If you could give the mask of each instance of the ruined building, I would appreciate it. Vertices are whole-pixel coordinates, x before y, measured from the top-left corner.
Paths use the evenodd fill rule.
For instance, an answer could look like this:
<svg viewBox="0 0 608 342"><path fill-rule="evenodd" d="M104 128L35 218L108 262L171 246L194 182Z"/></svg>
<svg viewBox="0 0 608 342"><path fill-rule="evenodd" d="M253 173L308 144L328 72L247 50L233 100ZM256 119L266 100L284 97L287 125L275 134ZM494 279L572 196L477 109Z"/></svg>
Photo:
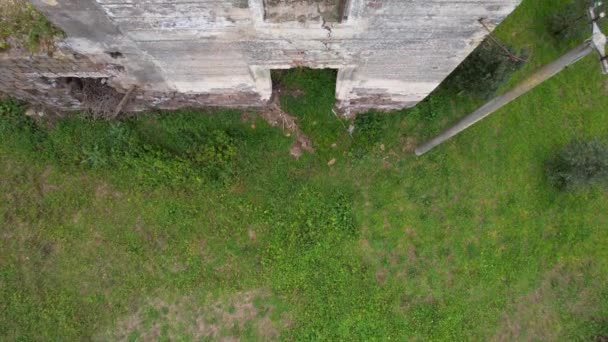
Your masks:
<svg viewBox="0 0 608 342"><path fill-rule="evenodd" d="M118 94L134 89L129 105L131 110L188 106L262 106L272 95L271 70L301 67L338 69L336 95L338 108L350 113L372 108L391 109L412 106L428 95L481 41L488 33L478 20L483 18L490 26L498 24L516 7L520 0L32 0L32 4L67 34L53 56L0 53L0 92L60 109L80 109L83 100L69 83L75 80L99 80Z"/></svg>

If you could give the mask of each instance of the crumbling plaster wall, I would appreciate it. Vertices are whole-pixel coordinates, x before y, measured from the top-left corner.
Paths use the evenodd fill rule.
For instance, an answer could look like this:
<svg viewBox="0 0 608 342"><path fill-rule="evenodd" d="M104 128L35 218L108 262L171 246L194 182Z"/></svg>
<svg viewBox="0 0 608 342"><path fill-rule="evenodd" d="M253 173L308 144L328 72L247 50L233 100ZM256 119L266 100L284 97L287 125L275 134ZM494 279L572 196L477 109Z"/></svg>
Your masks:
<svg viewBox="0 0 608 342"><path fill-rule="evenodd" d="M264 18L266 22L278 23L290 21L297 21L303 23L307 21L323 21L332 23L341 21L344 8L346 1L342 0L263 0L264 10Z"/></svg>
<svg viewBox="0 0 608 342"><path fill-rule="evenodd" d="M69 88L57 84L56 80L73 77L80 78L92 78L107 79L121 73L122 67L110 64L98 64L93 62L85 56L66 50L56 50L52 57L44 53L28 55L4 53L0 55L0 92L11 95L34 104L38 104L55 109L68 110L81 110L83 103L71 93Z"/></svg>
<svg viewBox="0 0 608 342"><path fill-rule="evenodd" d="M119 63L127 69L123 76L114 78L115 86L125 89L133 85L153 93L203 94L221 97L225 95L258 94L245 97L251 106L262 104L270 98L272 89L269 70L298 67L325 68L339 68L336 96L341 109L354 112L371 108L398 108L411 106L423 99L476 47L487 33L477 20L483 18L492 23L498 24L518 5L519 0L344 0L341 22L332 22L313 14L298 0L294 11L302 11L302 15L285 16L285 21L265 18L267 13L262 0L32 0L34 4L68 34L67 45L101 63ZM115 60L110 52L121 52ZM317 0L303 0L314 4Z"/></svg>

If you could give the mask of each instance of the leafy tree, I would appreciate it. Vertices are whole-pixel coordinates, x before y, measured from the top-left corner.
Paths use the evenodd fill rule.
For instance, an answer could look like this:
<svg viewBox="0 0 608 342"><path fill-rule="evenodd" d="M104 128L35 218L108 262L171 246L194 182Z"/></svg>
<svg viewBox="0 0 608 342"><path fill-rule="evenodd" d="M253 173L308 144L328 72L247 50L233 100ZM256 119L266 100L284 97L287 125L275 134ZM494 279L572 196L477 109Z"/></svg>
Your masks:
<svg viewBox="0 0 608 342"><path fill-rule="evenodd" d="M549 26L550 32L554 38L558 43L567 43L573 40L583 41L591 35L591 26L587 17L587 10L591 4L590 1L575 0L560 8L561 9L550 17L549 22Z"/></svg>

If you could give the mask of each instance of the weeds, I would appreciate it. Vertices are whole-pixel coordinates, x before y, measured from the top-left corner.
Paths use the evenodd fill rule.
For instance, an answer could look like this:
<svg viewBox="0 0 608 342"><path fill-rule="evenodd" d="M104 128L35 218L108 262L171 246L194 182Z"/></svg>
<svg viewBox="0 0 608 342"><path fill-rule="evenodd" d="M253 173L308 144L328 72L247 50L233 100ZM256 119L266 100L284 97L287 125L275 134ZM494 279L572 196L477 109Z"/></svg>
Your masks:
<svg viewBox="0 0 608 342"><path fill-rule="evenodd" d="M569 2L566 6L562 6L560 10L551 16L548 24L550 32L552 35L556 43L563 44L575 40L582 42L591 35L591 25L589 22L587 11L592 2L578 0L574 0Z"/></svg>
<svg viewBox="0 0 608 342"><path fill-rule="evenodd" d="M511 74L523 66L522 58L515 60L505 53L502 48L489 39L485 39L480 45L444 82L445 87L455 90L456 93L463 92L469 95L483 99L491 97L498 89L502 85L507 81ZM518 55L516 52L509 48L511 55Z"/></svg>
<svg viewBox="0 0 608 342"><path fill-rule="evenodd" d="M34 120L24 114L25 108L23 104L14 100L10 100L0 101L0 133L4 138L0 148L13 149L18 149L26 153L34 153L38 151L39 145L46 137L46 132L38 126Z"/></svg>
<svg viewBox="0 0 608 342"><path fill-rule="evenodd" d="M8 99L0 102L0 116L2 119L0 122L0 132L6 134L13 130L27 130L32 129L36 127L32 119L24 115L24 104L12 99Z"/></svg>
<svg viewBox="0 0 608 342"><path fill-rule="evenodd" d="M345 123L332 112L335 102L335 90L337 71L333 69L317 70L305 68L298 69L273 71L272 77L275 89L280 90L282 95L280 101L281 107L288 113L296 117L299 128L307 134L313 142L315 150L323 155L345 130Z"/></svg>
<svg viewBox="0 0 608 342"><path fill-rule="evenodd" d="M11 44L23 45L31 52L45 51L46 52L52 52L55 37L60 37L64 34L59 29L54 26L26 0L3 0L0 4L0 52L16 46L11 46Z"/></svg>
<svg viewBox="0 0 608 342"><path fill-rule="evenodd" d="M389 115L385 113L370 112L357 115L354 121L355 130L353 134L353 142L351 148L352 154L356 159L360 159L374 149L384 136L385 133L390 124Z"/></svg>
<svg viewBox="0 0 608 342"><path fill-rule="evenodd" d="M83 117L68 119L59 122L55 128L47 134L35 124L33 120L23 114L23 107L16 102L10 101L0 105L0 131L6 136L21 140L15 143L22 148L26 147L53 162L68 167L83 167L91 169L121 169L131 174L137 182L146 185L156 185L177 186L202 184L210 182L225 182L229 180L238 154L237 138L227 129L181 128L178 134L155 124L156 134L167 137L162 143L155 143L144 137L149 133L149 122L145 120L137 120L110 123L98 120L88 120ZM181 151L176 145L185 146ZM9 144L12 139L5 139ZM27 144L22 140L27 138Z"/></svg>

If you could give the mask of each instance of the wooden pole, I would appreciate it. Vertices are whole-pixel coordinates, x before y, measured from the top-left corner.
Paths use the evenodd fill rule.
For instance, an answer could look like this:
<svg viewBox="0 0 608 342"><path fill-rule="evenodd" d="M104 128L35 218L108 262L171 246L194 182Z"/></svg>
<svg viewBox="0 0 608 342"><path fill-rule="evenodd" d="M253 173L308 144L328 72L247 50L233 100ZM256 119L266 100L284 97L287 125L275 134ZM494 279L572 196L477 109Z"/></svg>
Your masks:
<svg viewBox="0 0 608 342"><path fill-rule="evenodd" d="M115 109L112 119L116 119L117 117L121 112L129 100L132 94L136 87L132 86L126 93L121 100Z"/></svg>

